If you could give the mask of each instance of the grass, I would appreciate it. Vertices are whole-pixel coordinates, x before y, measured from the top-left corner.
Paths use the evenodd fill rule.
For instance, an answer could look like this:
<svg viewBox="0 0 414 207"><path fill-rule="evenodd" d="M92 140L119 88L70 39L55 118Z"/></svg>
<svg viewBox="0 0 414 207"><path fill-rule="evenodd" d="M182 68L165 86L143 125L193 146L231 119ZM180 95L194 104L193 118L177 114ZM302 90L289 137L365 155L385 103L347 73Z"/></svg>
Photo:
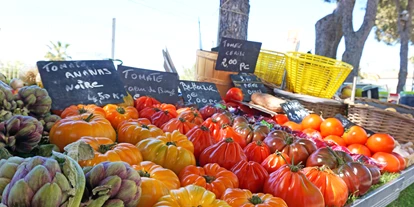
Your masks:
<svg viewBox="0 0 414 207"><path fill-rule="evenodd" d="M402 191L401 191L400 195L397 200L394 201L387 206L390 207L407 207L414 206L414 184L411 185Z"/></svg>

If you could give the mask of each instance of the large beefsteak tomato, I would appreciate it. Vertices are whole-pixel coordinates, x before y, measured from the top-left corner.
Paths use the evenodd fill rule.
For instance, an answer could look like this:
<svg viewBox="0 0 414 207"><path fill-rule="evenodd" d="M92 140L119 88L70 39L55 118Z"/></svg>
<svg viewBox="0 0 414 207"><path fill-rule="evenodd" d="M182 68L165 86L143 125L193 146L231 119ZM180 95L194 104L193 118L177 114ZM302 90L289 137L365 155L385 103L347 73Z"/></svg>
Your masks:
<svg viewBox="0 0 414 207"><path fill-rule="evenodd" d="M248 144L244 149L244 151L249 161L254 161L258 163L262 163L270 154L270 151L268 146L261 141L260 140L258 141L254 141Z"/></svg>
<svg viewBox="0 0 414 207"><path fill-rule="evenodd" d="M284 200L278 197L274 197L273 195L269 194L260 193L254 194L250 191L246 189L230 188L228 189L227 189L222 197L222 200L226 201L230 206L235 207L288 207L288 206Z"/></svg>
<svg viewBox="0 0 414 207"><path fill-rule="evenodd" d="M104 117L110 121L115 130L121 122L126 121L130 119L138 119L139 117L138 111L132 106L128 106L126 107L120 106L113 104L108 104L103 108L105 111L106 116Z"/></svg>
<svg viewBox="0 0 414 207"><path fill-rule="evenodd" d="M193 184L203 187L212 192L216 195L219 199L227 188L239 188L239 181L237 176L232 172L220 166L216 163L210 163L202 167L193 166L191 165L186 167L180 172L179 177L182 187Z"/></svg>
<svg viewBox="0 0 414 207"><path fill-rule="evenodd" d="M263 189L263 185L269 174L268 173L265 168L258 163L253 161L247 161L243 160L238 163L232 167L231 171L237 176L239 180L239 184L240 188L247 189L254 193L257 193L262 191Z"/></svg>
<svg viewBox="0 0 414 207"><path fill-rule="evenodd" d="M314 207L325 207L324 197L321 192L300 170L298 166L288 165L284 165L276 171L270 174L268 179L264 184L263 192L268 193L281 198L290 206L299 207L299 206Z"/></svg>
<svg viewBox="0 0 414 207"><path fill-rule="evenodd" d="M65 118L71 116L80 115L86 113L90 114L91 113L105 117L105 112L103 108L93 104L83 105L84 104L80 104L78 105L74 105L70 106L63 110L63 111L60 116L62 117L60 118Z"/></svg>
<svg viewBox="0 0 414 207"><path fill-rule="evenodd" d="M147 138L155 138L159 136L165 135L163 131L154 125L150 124L145 124L141 122L143 121L137 120L132 119L127 121L120 123L117 130L118 134L118 142L125 142L133 144L137 144L138 142Z"/></svg>
<svg viewBox="0 0 414 207"><path fill-rule="evenodd" d="M217 163L221 166L229 170L237 163L243 160L247 161L247 157L240 146L240 145L234 142L232 138L227 138L215 144L206 148L200 155L199 162L200 165L203 166L209 163Z"/></svg>
<svg viewBox="0 0 414 207"><path fill-rule="evenodd" d="M149 161L144 161L136 165L132 165L132 168L138 171L141 177L141 186L142 192L139 203L138 203L137 207L142 207L153 206L158 200L161 197L168 194L170 190L177 189L180 187L180 182L178 176L172 171L154 163Z"/></svg>
<svg viewBox="0 0 414 207"><path fill-rule="evenodd" d="M271 154L276 151L280 151L287 154L293 161L295 165L301 162L305 162L309 156L317 149L316 145L311 141L306 139L302 139L281 130L275 130L270 133L264 140L264 142L270 149Z"/></svg>
<svg viewBox="0 0 414 207"><path fill-rule="evenodd" d="M101 137L106 137L114 141L116 140L116 133L110 122L102 116L94 116L94 114L86 113L80 115L72 116L67 117L56 122L51 129L49 135L50 143L57 145L62 152L65 146L80 139L80 138L84 136Z"/></svg>
<svg viewBox="0 0 414 207"><path fill-rule="evenodd" d="M94 166L102 162L109 161L113 162L116 161L123 161L131 165L138 164L143 160L141 153L135 145L128 143L120 143L116 144L113 140L105 137L98 137L84 136L78 141L83 141L91 146L94 150L94 159L78 161L81 167Z"/></svg>
<svg viewBox="0 0 414 207"><path fill-rule="evenodd" d="M317 187L318 187L324 197L325 205L328 206L343 206L346 204L348 197L348 188L345 182L337 175L333 171L328 168L323 166L324 167L307 167L302 170L307 178Z"/></svg>
<svg viewBox="0 0 414 207"><path fill-rule="evenodd" d="M269 174L279 169L283 165L291 163L291 161L288 155L287 154L282 152L276 151L276 152L271 154L266 158L265 158L261 164L268 172Z"/></svg>
<svg viewBox="0 0 414 207"><path fill-rule="evenodd" d="M215 139L212 137L208 128L202 125L200 126L196 126L189 131L188 131L186 135L188 139L189 140L193 143L194 147L194 154L196 159L198 160L200 155L203 150L212 145L216 143Z"/></svg>

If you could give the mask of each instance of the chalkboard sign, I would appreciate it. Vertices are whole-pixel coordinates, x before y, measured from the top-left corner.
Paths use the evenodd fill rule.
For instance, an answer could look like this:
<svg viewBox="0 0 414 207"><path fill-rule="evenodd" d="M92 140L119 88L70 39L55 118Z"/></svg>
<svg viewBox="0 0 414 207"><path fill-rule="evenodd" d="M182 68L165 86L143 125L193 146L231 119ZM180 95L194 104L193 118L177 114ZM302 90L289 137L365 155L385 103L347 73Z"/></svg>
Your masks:
<svg viewBox="0 0 414 207"><path fill-rule="evenodd" d="M161 102L165 103L176 104L179 100L177 91L178 89L178 76L176 73L164 72L152 70L136 68L126 66L118 65L118 72L126 90L128 92L135 98L142 96L150 96L156 99Z"/></svg>
<svg viewBox="0 0 414 207"><path fill-rule="evenodd" d="M297 123L301 123L304 118L309 115L308 111L296 100L291 100L293 101L288 101L286 102L281 104L281 106L283 110L286 114L288 116L289 120Z"/></svg>
<svg viewBox="0 0 414 207"><path fill-rule="evenodd" d="M182 94L183 99L186 104L195 104L200 108L207 104L220 102L222 100L220 95L215 84L213 83L204 82L186 81L181 81L180 79L179 83L179 87Z"/></svg>
<svg viewBox="0 0 414 207"><path fill-rule="evenodd" d="M258 77L253 74L249 74L242 73L238 74L231 74L230 76L235 87L237 87L241 89L243 93L243 101L246 102L250 102L251 100L251 95L254 93L268 93L269 91L267 88L261 81Z"/></svg>
<svg viewBox="0 0 414 207"><path fill-rule="evenodd" d="M215 69L218 70L249 73L254 73L256 64L261 47L262 43L235 39L227 38L222 38L219 48L218 57L216 63Z"/></svg>
<svg viewBox="0 0 414 207"><path fill-rule="evenodd" d="M342 115L340 114L336 114L335 117L336 118L340 121L341 121L342 124L345 130L346 130L352 127L353 126L358 125L354 123L349 120ZM370 137L372 135L376 133L372 131L363 127L366 132Z"/></svg>
<svg viewBox="0 0 414 207"><path fill-rule="evenodd" d="M37 66L44 86L47 90L53 101L52 104L52 109L61 110L73 104L95 104L101 106L112 103L123 103L123 97L127 95L119 76L115 69L113 62L110 60L85 60L83 61L38 61Z"/></svg>

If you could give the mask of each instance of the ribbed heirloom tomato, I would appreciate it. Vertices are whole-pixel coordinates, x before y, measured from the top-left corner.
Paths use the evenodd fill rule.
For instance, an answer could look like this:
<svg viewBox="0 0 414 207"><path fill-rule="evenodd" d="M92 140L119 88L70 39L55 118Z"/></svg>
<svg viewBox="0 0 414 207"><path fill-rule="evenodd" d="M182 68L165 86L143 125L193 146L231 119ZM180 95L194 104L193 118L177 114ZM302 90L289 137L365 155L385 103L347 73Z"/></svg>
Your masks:
<svg viewBox="0 0 414 207"><path fill-rule="evenodd" d="M239 188L239 181L237 176L232 172L220 166L216 163L210 163L202 167L193 166L191 165L186 167L180 172L179 177L182 187L193 184L203 187L212 192L219 198L221 197L224 192L227 188Z"/></svg>
<svg viewBox="0 0 414 207"><path fill-rule="evenodd" d="M235 207L288 207L285 201L282 199L278 197L274 197L273 195L269 194L260 193L254 194L250 191L246 189L232 188L228 188L225 192L221 199L227 202L230 206Z"/></svg>
<svg viewBox="0 0 414 207"><path fill-rule="evenodd" d="M344 128L342 124L338 119L334 118L328 118L323 121L320 126L321 135L324 137L331 135L342 136L344 132Z"/></svg>
<svg viewBox="0 0 414 207"><path fill-rule="evenodd" d="M393 150L395 146L395 142L394 138L387 134L373 134L373 135L369 137L366 143L366 146L370 149L372 153L380 152L384 152L391 153Z"/></svg>
<svg viewBox="0 0 414 207"><path fill-rule="evenodd" d="M110 121L115 130L121 122L126 121L130 119L138 119L139 117L138 111L133 107L131 106L124 107L122 106L118 106L114 104L108 104L103 108L105 111L105 117Z"/></svg>

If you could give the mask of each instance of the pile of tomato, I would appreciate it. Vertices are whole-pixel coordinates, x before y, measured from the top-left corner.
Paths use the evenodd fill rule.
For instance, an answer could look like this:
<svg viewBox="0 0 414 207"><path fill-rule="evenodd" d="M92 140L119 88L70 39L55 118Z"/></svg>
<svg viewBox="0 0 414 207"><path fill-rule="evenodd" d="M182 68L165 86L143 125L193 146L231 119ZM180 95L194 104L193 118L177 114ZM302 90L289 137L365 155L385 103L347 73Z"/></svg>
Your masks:
<svg viewBox="0 0 414 207"><path fill-rule="evenodd" d="M350 153L364 155L373 159L384 166L383 170L389 172L398 172L406 168L406 160L399 154L393 151L396 143L393 137L388 134L377 133L375 134L369 135L364 128L355 125L345 129L341 122L335 118L330 118L324 119L320 116L316 114L310 114L302 120L300 124L287 120L287 118L280 118L285 116L280 114L276 119L277 121L283 125L288 127L293 130L301 131L311 137L327 142L327 143L345 147Z"/></svg>

